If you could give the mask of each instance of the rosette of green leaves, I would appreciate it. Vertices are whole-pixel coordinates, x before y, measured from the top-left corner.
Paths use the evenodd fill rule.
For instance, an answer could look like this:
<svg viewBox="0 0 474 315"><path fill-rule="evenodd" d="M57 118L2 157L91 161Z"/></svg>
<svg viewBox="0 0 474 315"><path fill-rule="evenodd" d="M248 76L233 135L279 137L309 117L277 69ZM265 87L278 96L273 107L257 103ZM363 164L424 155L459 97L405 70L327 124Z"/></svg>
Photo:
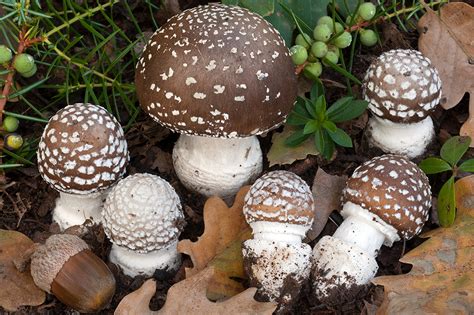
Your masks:
<svg viewBox="0 0 474 315"><path fill-rule="evenodd" d="M286 122L288 125L295 126L297 131L287 138L285 142L287 146L297 146L309 138L314 136L314 143L316 148L321 154L325 158L329 160L333 155L336 144L343 147L352 147L352 141L349 135L335 124L353 119L361 115L366 109L368 105L367 101L353 99L353 97L345 97L338 100L330 106L328 106L322 89L321 85L315 84L311 92L310 99L303 97L298 97L297 101L293 110L289 115Z"/></svg>
<svg viewBox="0 0 474 315"><path fill-rule="evenodd" d="M465 172L474 173L474 159L470 159L463 162L458 166L457 165L469 148L471 141L471 137L455 136L447 140L442 147L440 151L440 157L429 157L420 162L419 166L427 175L451 171L452 173L450 177L442 186L438 195L437 205L438 217L440 225L444 227L448 227L454 223L456 213L455 192L455 179L459 172Z"/></svg>

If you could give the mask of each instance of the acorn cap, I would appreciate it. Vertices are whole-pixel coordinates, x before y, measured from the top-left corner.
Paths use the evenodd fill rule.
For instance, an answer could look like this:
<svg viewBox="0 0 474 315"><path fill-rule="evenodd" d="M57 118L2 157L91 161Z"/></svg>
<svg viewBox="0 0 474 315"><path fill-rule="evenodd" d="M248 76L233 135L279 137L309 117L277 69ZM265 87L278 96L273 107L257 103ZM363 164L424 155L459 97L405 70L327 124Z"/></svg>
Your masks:
<svg viewBox="0 0 474 315"><path fill-rule="evenodd" d="M432 65L430 60L418 51L414 50L408 50L399 49L386 52L379 56L369 67L364 78L362 94L369 103L369 108L373 114L385 119L395 122L408 123L418 122L426 118L429 114L439 102L441 97L441 81L439 77L438 72Z"/></svg>
<svg viewBox="0 0 474 315"><path fill-rule="evenodd" d="M51 285L59 272L66 262L73 256L84 250L89 249L87 243L80 238L74 235L64 234L57 234L51 236L46 240L45 244L38 247L32 256L31 265L31 274L36 285L43 290L51 294Z"/></svg>
<svg viewBox="0 0 474 315"><path fill-rule="evenodd" d="M297 94L296 76L289 52L277 30L260 16L243 8L218 4L211 4L186 10L168 20L151 38L145 48L137 65L135 80L138 97L142 108L156 121L174 131L192 135L227 138L243 137L261 134L281 124L291 110Z"/></svg>
<svg viewBox="0 0 474 315"><path fill-rule="evenodd" d="M314 202L312 193L308 185L297 175L291 172L278 170L267 173L255 181L246 195L243 210L246 219L249 224L260 221L285 223L303 226L307 228L311 227L314 217Z"/></svg>
<svg viewBox="0 0 474 315"><path fill-rule="evenodd" d="M366 162L357 168L347 182L342 198L344 203L351 202L373 213L377 218L394 227L401 238L408 239L419 233L428 217L429 210L431 206L431 192L428 179L418 166L405 157L396 155L382 155ZM342 215L346 216L343 210Z"/></svg>
<svg viewBox="0 0 474 315"><path fill-rule="evenodd" d="M43 179L55 189L62 192L81 195L89 194L107 189L125 174L129 157L126 142L123 131L117 120L102 107L90 104L77 103L73 105L68 105L56 113L49 121L45 128L39 144L37 153L38 163L38 169Z"/></svg>
<svg viewBox="0 0 474 315"><path fill-rule="evenodd" d="M107 196L102 214L102 221L105 232L111 241L115 244L140 253L146 253L166 247L177 240L182 231L184 219L179 198L172 186L167 182L158 176L150 174L134 174L118 182Z"/></svg>

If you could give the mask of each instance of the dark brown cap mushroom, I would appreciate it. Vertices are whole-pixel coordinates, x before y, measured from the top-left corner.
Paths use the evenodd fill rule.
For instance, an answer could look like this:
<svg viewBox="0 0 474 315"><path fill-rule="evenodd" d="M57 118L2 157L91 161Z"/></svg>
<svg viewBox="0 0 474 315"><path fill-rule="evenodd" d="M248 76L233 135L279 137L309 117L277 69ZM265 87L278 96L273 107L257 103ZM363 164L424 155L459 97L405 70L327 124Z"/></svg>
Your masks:
<svg viewBox="0 0 474 315"><path fill-rule="evenodd" d="M414 50L408 50L399 49L386 52L381 55L371 64L366 73L363 85L363 93L364 97L369 103L369 108L373 114L382 118L395 122L411 123L420 121L426 118L433 109L439 103L441 96L441 81L439 77L438 72L432 65L430 60L418 51Z"/></svg>
<svg viewBox="0 0 474 315"><path fill-rule="evenodd" d="M115 118L102 107L90 104L80 104L69 105L57 112L49 121L45 128L39 144L37 155L38 159L38 169L44 180L57 190L71 194L85 195L109 188L113 184L122 177L125 172L128 161L128 154L127 145L122 128Z"/></svg>
<svg viewBox="0 0 474 315"><path fill-rule="evenodd" d="M139 100L142 107L152 118L161 124L179 133L204 136L229 138L242 137L261 134L282 123L292 108L297 93L294 69L287 47L276 29L260 16L243 8L218 4L210 4L189 9L171 18L153 35L145 48L137 66L135 81Z"/></svg>
<svg viewBox="0 0 474 315"><path fill-rule="evenodd" d="M377 220L382 220L397 229L399 236L404 239L410 239L420 232L428 216L431 205L431 192L428 179L424 172L415 164L404 157L395 155L384 155L375 158L359 166L348 180L343 193L343 203L351 202L369 211L375 215Z"/></svg>

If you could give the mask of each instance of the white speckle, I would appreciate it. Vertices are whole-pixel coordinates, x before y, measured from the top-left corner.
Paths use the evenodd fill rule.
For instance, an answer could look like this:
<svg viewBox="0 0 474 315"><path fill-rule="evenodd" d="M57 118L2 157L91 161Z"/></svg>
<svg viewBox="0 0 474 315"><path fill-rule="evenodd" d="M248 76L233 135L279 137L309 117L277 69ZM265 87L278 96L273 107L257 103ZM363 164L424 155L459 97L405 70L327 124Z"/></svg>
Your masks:
<svg viewBox="0 0 474 315"><path fill-rule="evenodd" d="M233 100L240 102L246 101L245 100L245 96L237 96L233 98L235 99Z"/></svg>
<svg viewBox="0 0 474 315"><path fill-rule="evenodd" d="M213 88L215 89L214 93L216 94L220 94L224 92L225 88L225 86L219 85L214 85Z"/></svg>
<svg viewBox="0 0 474 315"><path fill-rule="evenodd" d="M188 86L192 84L196 84L197 82L195 78L193 77L187 77L185 83Z"/></svg>
<svg viewBox="0 0 474 315"><path fill-rule="evenodd" d="M193 95L194 98L199 99L204 99L206 98L206 94L204 93L199 92L195 92Z"/></svg>

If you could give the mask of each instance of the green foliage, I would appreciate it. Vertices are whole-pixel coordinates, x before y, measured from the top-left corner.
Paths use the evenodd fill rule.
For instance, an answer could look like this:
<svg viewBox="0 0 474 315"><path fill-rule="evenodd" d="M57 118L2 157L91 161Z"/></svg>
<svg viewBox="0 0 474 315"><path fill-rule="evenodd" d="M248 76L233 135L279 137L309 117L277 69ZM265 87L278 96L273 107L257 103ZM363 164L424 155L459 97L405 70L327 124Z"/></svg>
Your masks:
<svg viewBox="0 0 474 315"><path fill-rule="evenodd" d="M438 203L437 205L439 221L442 226L447 227L453 224L456 215L455 194L454 184L459 171L474 173L474 158L463 162L459 167L457 165L468 149L472 139L469 137L455 136L446 141L440 151L440 157L429 157L420 162L419 166L427 175L451 171L452 174L448 180L442 186L438 195Z"/></svg>
<svg viewBox="0 0 474 315"><path fill-rule="evenodd" d="M293 110L287 118L287 125L293 126L298 129L289 137L285 141L286 145L293 147L299 145L311 137L314 137L314 143L317 150L328 160L332 157L336 144L343 147L352 147L352 140L344 131L336 126L336 123L350 120L359 116L364 112L368 105L367 101L355 100L351 97L345 97L340 99L328 107L325 98L323 89L321 84L314 84L311 92L310 99L299 96Z"/></svg>

